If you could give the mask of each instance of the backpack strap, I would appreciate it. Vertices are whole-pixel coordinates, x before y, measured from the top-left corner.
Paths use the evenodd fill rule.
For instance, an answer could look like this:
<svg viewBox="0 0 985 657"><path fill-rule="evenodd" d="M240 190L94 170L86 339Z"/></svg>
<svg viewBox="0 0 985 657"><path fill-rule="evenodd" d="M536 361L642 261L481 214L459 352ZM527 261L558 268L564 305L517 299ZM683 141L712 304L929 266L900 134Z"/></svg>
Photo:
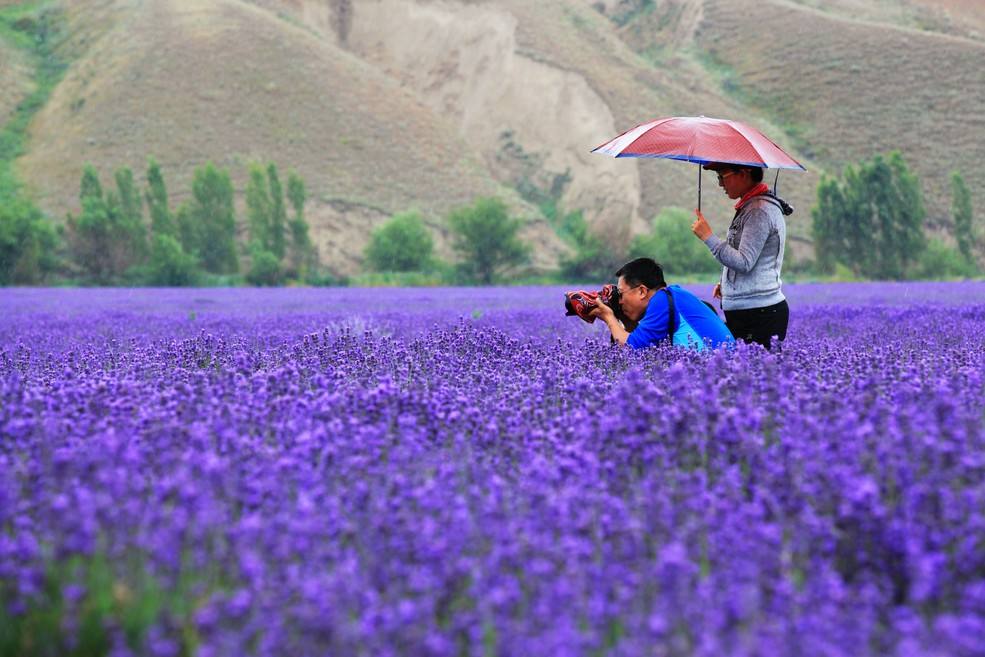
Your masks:
<svg viewBox="0 0 985 657"><path fill-rule="evenodd" d="M771 192L768 192L752 198L756 199L760 199L773 205L779 209L784 216L788 216L792 214L795 209L783 199Z"/></svg>
<svg viewBox="0 0 985 657"><path fill-rule="evenodd" d="M673 338L677 328L676 323L677 314L676 313L674 297L668 286L661 289L666 294L668 301L668 334L666 339L673 344Z"/></svg>

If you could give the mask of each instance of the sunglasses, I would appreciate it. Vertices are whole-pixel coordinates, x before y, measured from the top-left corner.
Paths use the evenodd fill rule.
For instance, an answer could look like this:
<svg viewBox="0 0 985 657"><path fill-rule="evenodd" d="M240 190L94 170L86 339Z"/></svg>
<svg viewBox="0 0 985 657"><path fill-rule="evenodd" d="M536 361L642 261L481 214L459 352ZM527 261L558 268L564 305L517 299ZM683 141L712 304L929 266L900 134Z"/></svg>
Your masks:
<svg viewBox="0 0 985 657"><path fill-rule="evenodd" d="M731 170L733 171L728 171L724 173L725 174L719 172L717 175L718 181L719 183L723 182L726 178L732 175L737 173L737 171Z"/></svg>

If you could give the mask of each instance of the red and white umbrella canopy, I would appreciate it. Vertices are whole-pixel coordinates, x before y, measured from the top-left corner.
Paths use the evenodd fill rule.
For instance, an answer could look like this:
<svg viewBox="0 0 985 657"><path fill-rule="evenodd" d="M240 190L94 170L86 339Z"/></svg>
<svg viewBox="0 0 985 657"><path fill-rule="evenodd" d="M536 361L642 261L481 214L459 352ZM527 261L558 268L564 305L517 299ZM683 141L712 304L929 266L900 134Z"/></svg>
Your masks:
<svg viewBox="0 0 985 657"><path fill-rule="evenodd" d="M639 125L591 151L618 157L666 158L702 164L718 162L757 167L802 170L807 169L759 131L741 122L703 117L669 117Z"/></svg>

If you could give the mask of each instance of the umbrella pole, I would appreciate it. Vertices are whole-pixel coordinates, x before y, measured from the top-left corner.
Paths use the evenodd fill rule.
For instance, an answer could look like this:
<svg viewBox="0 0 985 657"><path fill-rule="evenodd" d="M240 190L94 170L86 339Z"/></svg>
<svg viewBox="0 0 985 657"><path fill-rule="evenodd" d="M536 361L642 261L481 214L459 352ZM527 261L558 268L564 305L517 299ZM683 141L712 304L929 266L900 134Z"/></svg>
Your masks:
<svg viewBox="0 0 985 657"><path fill-rule="evenodd" d="M698 204L697 208L700 213L701 209L701 195L702 171L702 167L700 163L698 165L698 174L699 172L698 181Z"/></svg>

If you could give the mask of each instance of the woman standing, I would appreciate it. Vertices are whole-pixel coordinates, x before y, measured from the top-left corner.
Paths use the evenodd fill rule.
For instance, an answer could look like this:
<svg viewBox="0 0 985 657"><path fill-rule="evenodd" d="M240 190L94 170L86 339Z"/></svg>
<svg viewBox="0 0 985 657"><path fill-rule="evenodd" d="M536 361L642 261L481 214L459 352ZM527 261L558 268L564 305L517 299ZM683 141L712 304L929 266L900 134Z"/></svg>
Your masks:
<svg viewBox="0 0 985 657"><path fill-rule="evenodd" d="M785 340L790 310L782 291L781 271L784 254L786 228L784 217L792 213L792 209L786 202L769 193L769 188L763 182L763 168L721 163L708 163L703 168L717 172L719 184L729 198L737 200L735 213L725 241L717 237L701 212L696 210L697 218L691 227L694 234L706 244L714 256L723 266L721 281L714 288L713 295L721 300L728 328L737 339L760 344L770 350L772 339Z"/></svg>

